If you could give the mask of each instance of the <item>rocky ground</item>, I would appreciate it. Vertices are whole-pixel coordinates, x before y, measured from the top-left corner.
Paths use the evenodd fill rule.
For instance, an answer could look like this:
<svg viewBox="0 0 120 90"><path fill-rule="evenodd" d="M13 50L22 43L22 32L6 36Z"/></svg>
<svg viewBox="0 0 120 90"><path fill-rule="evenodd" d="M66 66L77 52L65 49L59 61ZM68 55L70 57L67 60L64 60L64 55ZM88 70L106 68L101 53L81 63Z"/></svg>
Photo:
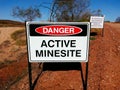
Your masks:
<svg viewBox="0 0 120 90"><path fill-rule="evenodd" d="M100 31L98 35L94 36L95 40L91 40L90 43L90 51L88 71L88 80L87 89L90 90L120 90L120 64L120 24L118 23L105 23L104 28L104 37L102 37ZM35 79L38 75L38 79L35 85L34 86L34 90L83 90L83 86L81 77L81 67L78 71L80 63L75 64L71 64L73 68L70 68L64 69L68 64L63 65L62 69L61 68L62 64L58 65L59 64L53 64L60 67L55 70L50 69L46 68L39 77L38 73L39 74L41 70L41 68L38 68L39 64L38 63L34 63L32 64L33 72L32 71L33 79L33 83ZM20 57L20 60L7 65L7 66L0 68L0 85L1 89L0 90L7 90L5 89L14 90L29 90L29 83L27 67L27 53L24 53L22 57ZM82 63L82 68L85 76L85 63ZM14 77L17 77L17 79L14 79ZM10 81L15 81L11 83ZM46 67L48 66L43 66Z"/></svg>

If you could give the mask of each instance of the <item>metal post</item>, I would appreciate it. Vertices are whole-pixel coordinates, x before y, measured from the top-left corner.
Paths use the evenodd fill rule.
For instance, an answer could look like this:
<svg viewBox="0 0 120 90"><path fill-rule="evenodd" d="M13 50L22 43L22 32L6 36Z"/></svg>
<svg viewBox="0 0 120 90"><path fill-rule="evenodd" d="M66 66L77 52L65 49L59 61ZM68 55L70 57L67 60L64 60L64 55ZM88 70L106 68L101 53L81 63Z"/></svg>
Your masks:
<svg viewBox="0 0 120 90"><path fill-rule="evenodd" d="M104 26L102 29L102 37L104 37Z"/></svg>
<svg viewBox="0 0 120 90"><path fill-rule="evenodd" d="M85 75L85 79L84 77L82 67L81 63L80 62L81 73L81 77L83 86L83 90L87 90L87 86L88 74L88 62L86 62L86 68Z"/></svg>
<svg viewBox="0 0 120 90"><path fill-rule="evenodd" d="M102 33L102 37L104 37L104 23L103 21L103 26ZM104 18L105 20L105 15L103 16Z"/></svg>
<svg viewBox="0 0 120 90"><path fill-rule="evenodd" d="M84 90L87 90L87 86L88 76L88 62L86 62L86 68L85 81L85 85Z"/></svg>
<svg viewBox="0 0 120 90"><path fill-rule="evenodd" d="M33 90L32 85L32 73L31 64L28 59L28 68L29 80L29 86L30 90ZM26 30L26 44L27 42L27 28ZM25 21L25 27L27 27L26 24L27 21ZM28 49L28 45L27 43L27 47ZM28 57L29 59L29 54ZM28 51L27 50L27 52L28 52Z"/></svg>
<svg viewBox="0 0 120 90"><path fill-rule="evenodd" d="M81 75L82 82L83 88L84 90L85 84L84 77L82 67L81 63L80 63Z"/></svg>
<svg viewBox="0 0 120 90"><path fill-rule="evenodd" d="M32 72L31 68L31 64L28 60L28 67L29 79L29 84L30 90L33 90L32 83L32 74L31 70Z"/></svg>

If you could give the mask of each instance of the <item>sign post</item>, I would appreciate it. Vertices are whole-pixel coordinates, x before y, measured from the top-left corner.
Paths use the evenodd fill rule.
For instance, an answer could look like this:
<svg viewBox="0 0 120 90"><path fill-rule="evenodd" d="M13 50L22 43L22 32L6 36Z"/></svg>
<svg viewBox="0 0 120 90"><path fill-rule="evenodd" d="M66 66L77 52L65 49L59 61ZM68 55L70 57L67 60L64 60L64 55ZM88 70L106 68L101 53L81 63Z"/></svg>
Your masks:
<svg viewBox="0 0 120 90"><path fill-rule="evenodd" d="M29 62L65 62L88 62L89 43L90 29L90 23L88 22L26 22L27 34L28 53L29 58ZM30 67L31 69L31 65L29 65ZM30 75L29 75L30 77L32 76ZM86 67L88 68L87 65ZM87 68L86 70L88 70Z"/></svg>
<svg viewBox="0 0 120 90"><path fill-rule="evenodd" d="M102 28L102 36L104 36L104 15L103 17L101 16L91 16L90 20L91 24L91 28Z"/></svg>

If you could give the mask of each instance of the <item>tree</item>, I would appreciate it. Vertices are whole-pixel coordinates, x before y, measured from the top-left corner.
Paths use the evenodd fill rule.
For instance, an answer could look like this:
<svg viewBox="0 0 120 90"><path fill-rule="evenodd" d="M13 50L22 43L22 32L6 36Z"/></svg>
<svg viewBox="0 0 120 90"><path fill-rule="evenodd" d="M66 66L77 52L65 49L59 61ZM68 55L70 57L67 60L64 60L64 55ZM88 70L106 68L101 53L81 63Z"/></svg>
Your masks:
<svg viewBox="0 0 120 90"><path fill-rule="evenodd" d="M40 10L38 8L30 7L26 9L22 8L21 8L17 6L18 7L13 8L12 12L12 16L16 17L22 20L23 21L32 21L36 19L36 18L40 18L41 16Z"/></svg>
<svg viewBox="0 0 120 90"><path fill-rule="evenodd" d="M117 22L120 22L120 17L117 17L115 21L115 22L119 23Z"/></svg>
<svg viewBox="0 0 120 90"><path fill-rule="evenodd" d="M102 12L99 8L98 10L94 10L92 13L92 15L97 16L103 16Z"/></svg>
<svg viewBox="0 0 120 90"><path fill-rule="evenodd" d="M87 11L83 14L82 15L79 21L90 21L90 16L92 15L90 11Z"/></svg>
<svg viewBox="0 0 120 90"><path fill-rule="evenodd" d="M82 19L83 13L84 15L87 11L88 13L89 1L91 0L54 0L53 4L52 5L50 19L51 20L55 21L53 20L60 21L77 21L81 19Z"/></svg>

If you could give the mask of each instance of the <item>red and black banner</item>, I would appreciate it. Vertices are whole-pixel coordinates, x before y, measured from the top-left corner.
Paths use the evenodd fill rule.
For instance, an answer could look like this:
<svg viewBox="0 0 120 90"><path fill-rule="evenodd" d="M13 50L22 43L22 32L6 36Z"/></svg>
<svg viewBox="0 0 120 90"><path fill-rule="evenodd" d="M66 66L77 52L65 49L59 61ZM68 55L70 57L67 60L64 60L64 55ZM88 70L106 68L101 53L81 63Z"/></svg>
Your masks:
<svg viewBox="0 0 120 90"><path fill-rule="evenodd" d="M84 24L80 25L68 24L29 24L30 36L87 36L87 33L88 25Z"/></svg>

